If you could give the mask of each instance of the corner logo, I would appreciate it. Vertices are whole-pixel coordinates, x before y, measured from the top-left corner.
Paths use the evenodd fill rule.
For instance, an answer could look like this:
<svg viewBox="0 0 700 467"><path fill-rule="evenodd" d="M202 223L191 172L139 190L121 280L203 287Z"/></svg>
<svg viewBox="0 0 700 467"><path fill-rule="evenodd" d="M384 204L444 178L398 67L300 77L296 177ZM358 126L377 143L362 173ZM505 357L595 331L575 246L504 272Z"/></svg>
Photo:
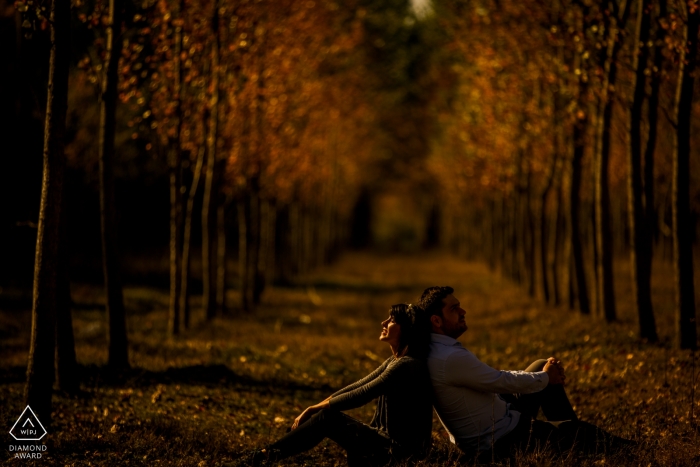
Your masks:
<svg viewBox="0 0 700 467"><path fill-rule="evenodd" d="M45 429L29 406L27 406L15 423L9 432L17 441L37 441L42 439L47 433Z"/></svg>

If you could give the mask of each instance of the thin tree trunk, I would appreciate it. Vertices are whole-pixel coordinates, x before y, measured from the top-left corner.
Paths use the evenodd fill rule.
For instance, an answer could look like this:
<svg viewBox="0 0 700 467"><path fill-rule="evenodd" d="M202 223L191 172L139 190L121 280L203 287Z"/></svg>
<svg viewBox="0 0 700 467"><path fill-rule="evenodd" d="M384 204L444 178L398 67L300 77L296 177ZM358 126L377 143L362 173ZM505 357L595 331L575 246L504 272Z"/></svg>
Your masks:
<svg viewBox="0 0 700 467"><path fill-rule="evenodd" d="M644 197L642 166L642 111L645 95L645 74L648 58L648 49L647 44L649 37L651 0L638 0L635 44L642 44L633 58L633 68L635 72L632 83L634 91L632 104L628 117L630 140L628 147L628 202L630 254L633 294L634 301L639 319L639 337L655 343L658 339L651 299L651 237L649 233L649 219L645 217L644 204L649 202Z"/></svg>
<svg viewBox="0 0 700 467"><path fill-rule="evenodd" d="M685 33L686 48L681 53L675 104L676 126L673 159L673 215L674 261L677 328L680 349L697 349L697 329L695 305L692 236L693 225L691 221L689 179L690 167L692 107L694 80L693 73L697 65L698 31L700 23L700 10L696 9L692 12L681 2L688 18Z"/></svg>
<svg viewBox="0 0 700 467"><path fill-rule="evenodd" d="M555 152L546 185L541 195L540 202L539 234L540 246L540 256L542 288L545 302L549 303L551 298L548 277L548 269L549 245L547 231L547 200L552 189L555 178L558 157L557 154L558 149L555 149ZM557 143L557 139L555 135L555 148L561 147ZM553 244L556 251L556 237ZM556 281L556 275L553 279Z"/></svg>
<svg viewBox="0 0 700 467"><path fill-rule="evenodd" d="M185 213L182 254L181 277L179 304L183 320L183 329L189 329L191 321L191 311L189 302L190 294L189 290L191 271L190 261L191 253L191 243L192 221L195 199L198 189L202 171L203 161L205 154L204 146L199 148L192 184L190 186Z"/></svg>
<svg viewBox="0 0 700 467"><path fill-rule="evenodd" d="M56 307L59 300L58 287L59 252L64 246L60 244L61 225L64 221L61 210L65 164L64 143L70 51L70 3L66 0L57 0L51 3L51 47L43 156L43 176L35 259L32 311L32 324L25 393L26 400L47 430L51 424L52 390L54 375L56 318Z"/></svg>
<svg viewBox="0 0 700 467"><path fill-rule="evenodd" d="M650 259L653 258L653 243L659 232L659 221L656 211L654 181L654 158L658 133L658 113L662 70L664 57L663 53L664 47L662 46L666 32L660 25L656 27L654 52L651 69L650 92L648 102L648 116L647 120L648 126L647 141L644 153L644 183L645 217L647 221L649 239L649 251ZM656 4L657 23L666 17L666 0L659 0Z"/></svg>
<svg viewBox="0 0 700 467"><path fill-rule="evenodd" d="M567 284L567 281L562 281L562 277L568 280L570 259L570 236L568 242L566 239L566 215L564 205L565 199L563 173L561 173L556 192L556 220L551 224L552 234L553 253L551 266L552 276L552 294L553 304L558 307L562 302L562 283ZM560 268L560 263L565 266ZM559 270L563 273L561 276Z"/></svg>
<svg viewBox="0 0 700 467"><path fill-rule="evenodd" d="M219 82L219 52L220 44L218 6L220 2L216 1L213 9L212 28L212 33L215 39L211 51L211 64L212 94L210 106L209 125L209 132L207 138L207 160L205 176L205 185L202 212L202 270L203 284L202 307L208 320L214 317L216 310L217 289L214 283L214 277L219 259L218 255L214 255L215 232L212 223L215 207L213 201L215 189L214 182L215 176L214 172L217 158L217 146L218 136L220 87Z"/></svg>
<svg viewBox="0 0 700 467"><path fill-rule="evenodd" d="M607 49L604 66L601 101L601 112L596 125L597 131L594 172L595 207L596 229L595 233L597 266L596 270L598 310L603 312L606 320L610 322L616 320L612 249L612 235L610 223L610 204L609 181L610 133L614 100L613 95L616 82L617 66L616 60L623 41L618 40L619 31L624 29L629 9L629 1L623 0L622 10L619 18L614 8L610 8L615 12L610 15L608 23ZM610 5L615 5L611 0Z"/></svg>
<svg viewBox="0 0 700 467"><path fill-rule="evenodd" d="M109 365L114 368L124 368L129 367L126 323L118 248L116 210L114 195L113 164L115 153L116 110L119 74L118 66L122 47L121 32L123 4L121 0L110 0L109 24L107 28L106 61L107 65L102 80L100 108L99 153L100 192L103 270L106 295L106 307L109 318Z"/></svg>
<svg viewBox="0 0 700 467"><path fill-rule="evenodd" d="M495 251L496 247L495 228L495 218L496 214L495 209L495 204L492 198L489 198L486 202L486 209L483 216L484 222L482 231L486 242L485 252L490 271L495 271Z"/></svg>
<svg viewBox="0 0 700 467"><path fill-rule="evenodd" d="M170 159L169 175L170 179L170 301L168 331L171 336L179 335L180 331L181 312L179 304L180 287L179 272L181 269L182 260L181 253L182 235L180 227L182 214L180 200L180 189L181 181L180 166L181 164L179 152L176 148L171 148L169 157Z"/></svg>
<svg viewBox="0 0 700 467"><path fill-rule="evenodd" d="M293 202L289 209L290 237L290 277L300 273L301 256L300 247L300 239L302 227L301 216L301 209L298 202ZM351 238L355 239L355 235Z"/></svg>
<svg viewBox="0 0 700 467"><path fill-rule="evenodd" d="M179 306L180 292L180 273L182 266L182 207L181 195L182 175L181 171L182 161L181 135L182 125L182 92L184 80L184 74L182 70L181 55L183 44L184 0L179 0L177 15L173 18L174 32L174 43L173 64L175 109L176 131L169 143L170 203L170 301L168 330L171 336L179 335L180 331L181 311Z"/></svg>
<svg viewBox="0 0 700 467"><path fill-rule="evenodd" d="M214 283L215 278L213 264L215 265L214 256L214 251L216 240L216 226L214 220L215 208L216 208L214 187L215 183L214 180L215 176L214 169L216 165L215 157L215 153L211 152L212 149L210 145L206 157L207 161L204 173L204 195L202 199L202 308L208 320L213 318L216 312L216 287Z"/></svg>
<svg viewBox="0 0 700 467"><path fill-rule="evenodd" d="M536 236L535 222L532 205L532 194L533 190L532 175L532 171L529 166L526 177L525 198L525 202L523 207L525 238L526 242L523 246L523 258L525 262L523 269L526 274L528 282L528 293L531 297L535 297L536 293L536 273L537 269L536 252L537 239Z"/></svg>
<svg viewBox="0 0 700 467"><path fill-rule="evenodd" d="M581 187L582 161L585 148L586 118L584 115L576 123L574 127L574 148L571 169L571 178L569 202L571 221L571 228L570 232L573 257L574 272L579 309L582 314L591 314L583 253L583 244L581 236L580 215L580 201ZM580 86L585 86L581 82Z"/></svg>
<svg viewBox="0 0 700 467"><path fill-rule="evenodd" d="M71 312L71 297L68 264L69 260L67 222L61 224L60 241L63 246L59 251L57 281L56 326L56 382L59 389L68 394L77 394L79 387L79 379ZM62 200L62 217L67 220L67 201L64 193Z"/></svg>
<svg viewBox="0 0 700 467"><path fill-rule="evenodd" d="M227 272L226 249L227 248L225 215L227 203L224 196L220 195L220 200L217 207L217 223L216 227L217 237L217 257L216 264L217 268L216 281L216 312L220 315L226 314L226 288Z"/></svg>
<svg viewBox="0 0 700 467"><path fill-rule="evenodd" d="M254 311L256 306L259 304L264 285L261 279L260 268L261 233L260 229L261 225L260 205L261 203L257 181L254 181L254 187L251 194L250 201L250 221L248 230L249 238L248 270L249 278L249 302L251 307L250 311Z"/></svg>
<svg viewBox="0 0 700 467"><path fill-rule="evenodd" d="M276 264L275 260L276 256L276 236L277 214L277 209L274 202L267 202L267 217L266 222L268 234L267 242L265 248L265 280L267 284L271 284L274 282L276 275Z"/></svg>
<svg viewBox="0 0 700 467"><path fill-rule="evenodd" d="M239 270L240 305L242 312L248 312L250 309L250 303L249 301L250 295L248 291L250 286L249 282L248 265L249 227L250 211L248 199L244 198L238 201L238 225L239 247L238 256Z"/></svg>

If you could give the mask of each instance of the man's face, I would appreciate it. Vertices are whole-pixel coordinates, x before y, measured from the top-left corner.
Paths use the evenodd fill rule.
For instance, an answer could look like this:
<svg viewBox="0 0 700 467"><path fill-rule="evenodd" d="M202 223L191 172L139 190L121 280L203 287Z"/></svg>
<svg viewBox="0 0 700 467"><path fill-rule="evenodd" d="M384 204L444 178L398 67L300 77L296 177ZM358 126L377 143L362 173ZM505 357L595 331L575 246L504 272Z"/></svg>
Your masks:
<svg viewBox="0 0 700 467"><path fill-rule="evenodd" d="M465 319L466 311L460 307L460 302L453 295L449 295L443 299L442 315L439 320L434 320L433 323L434 327L438 327L441 332L446 335L455 339L462 335L468 328Z"/></svg>

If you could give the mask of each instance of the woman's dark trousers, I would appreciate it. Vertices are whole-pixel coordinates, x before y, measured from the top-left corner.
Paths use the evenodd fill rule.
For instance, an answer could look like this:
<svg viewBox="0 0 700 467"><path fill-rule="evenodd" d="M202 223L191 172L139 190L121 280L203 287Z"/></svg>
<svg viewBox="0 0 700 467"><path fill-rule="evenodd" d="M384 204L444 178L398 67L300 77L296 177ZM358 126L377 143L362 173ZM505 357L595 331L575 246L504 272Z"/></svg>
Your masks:
<svg viewBox="0 0 700 467"><path fill-rule="evenodd" d="M279 440L268 447L270 460L278 460L304 452L314 447L326 437L334 441L347 451L348 465L353 466L382 466L387 464L392 460L391 453L392 444L387 434L361 422L339 411L329 409L325 409L316 413L296 429L289 432Z"/></svg>

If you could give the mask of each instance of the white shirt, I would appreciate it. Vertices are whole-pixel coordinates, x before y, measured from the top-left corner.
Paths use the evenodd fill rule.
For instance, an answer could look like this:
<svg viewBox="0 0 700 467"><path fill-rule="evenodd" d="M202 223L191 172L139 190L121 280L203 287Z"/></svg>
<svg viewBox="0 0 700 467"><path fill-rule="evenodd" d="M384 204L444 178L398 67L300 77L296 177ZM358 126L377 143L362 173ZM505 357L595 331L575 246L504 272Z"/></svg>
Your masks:
<svg viewBox="0 0 700 467"><path fill-rule="evenodd" d="M493 443L514 429L520 418L520 413L509 409L509 405L498 394L503 393L533 393L544 389L550 380L546 372L500 371L486 365L456 340L445 335L432 333L431 338L430 354L428 358L428 366L433 386L435 401L435 408L441 422L450 435L450 440L464 450L478 449L483 450L489 449Z"/></svg>

